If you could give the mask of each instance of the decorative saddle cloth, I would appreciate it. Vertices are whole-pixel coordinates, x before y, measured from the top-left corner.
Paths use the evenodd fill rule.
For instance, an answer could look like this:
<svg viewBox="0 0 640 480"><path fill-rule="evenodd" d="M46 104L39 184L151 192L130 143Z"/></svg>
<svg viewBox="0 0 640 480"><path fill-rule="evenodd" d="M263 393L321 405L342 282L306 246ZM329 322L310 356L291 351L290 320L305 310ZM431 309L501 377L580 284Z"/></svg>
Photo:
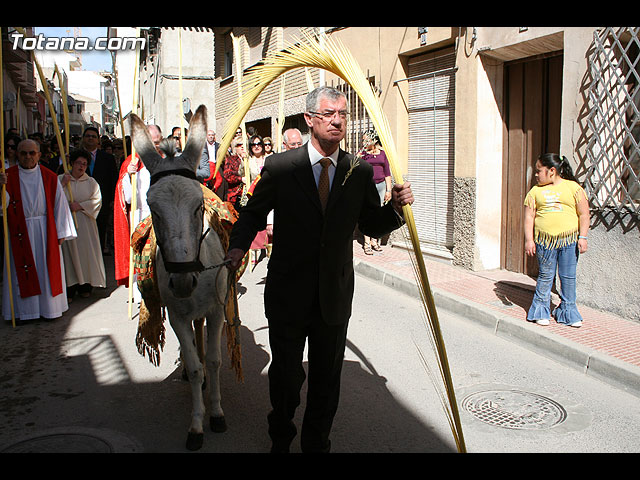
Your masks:
<svg viewBox="0 0 640 480"><path fill-rule="evenodd" d="M140 354L149 358L150 362L157 366L160 364L160 352L165 346L165 331L164 322L166 313L160 297L155 270L156 240L150 215L138 224L131 237L131 244L133 252L133 267L137 277L137 285L142 296L140 306L138 328L136 336L136 345ZM237 281L245 271L248 263L248 256L244 256L243 263L230 283L225 308L225 331L227 338L227 348L231 362L231 367L235 370L238 381L243 381L242 367L241 363L240 322L237 300ZM223 201L203 185L203 197L205 213L205 221L219 237L226 253L228 247L230 231L239 215L231 203Z"/></svg>

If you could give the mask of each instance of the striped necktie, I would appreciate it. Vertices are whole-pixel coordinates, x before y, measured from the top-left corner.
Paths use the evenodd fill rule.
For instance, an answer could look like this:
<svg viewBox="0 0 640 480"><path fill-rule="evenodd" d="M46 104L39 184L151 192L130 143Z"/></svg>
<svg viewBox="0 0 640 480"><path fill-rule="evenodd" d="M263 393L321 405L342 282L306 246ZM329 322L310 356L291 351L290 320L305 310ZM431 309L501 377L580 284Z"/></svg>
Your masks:
<svg viewBox="0 0 640 480"><path fill-rule="evenodd" d="M322 170L319 178L318 187L318 191L323 212L325 211L329 195L329 176L328 171L330 166L332 162L329 158L324 158L320 160L322 166Z"/></svg>

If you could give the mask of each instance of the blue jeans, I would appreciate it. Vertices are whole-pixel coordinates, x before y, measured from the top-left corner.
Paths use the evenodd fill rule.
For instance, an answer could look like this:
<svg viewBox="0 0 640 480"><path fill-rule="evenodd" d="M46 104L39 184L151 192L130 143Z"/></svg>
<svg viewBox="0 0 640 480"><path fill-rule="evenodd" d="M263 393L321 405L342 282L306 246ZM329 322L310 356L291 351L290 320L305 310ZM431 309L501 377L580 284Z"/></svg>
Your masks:
<svg viewBox="0 0 640 480"><path fill-rule="evenodd" d="M550 307L551 290L557 271L561 281L560 292L561 304L554 310L553 315L558 323L569 325L583 320L576 306L576 269L579 255L577 243L575 242L564 247L556 248L548 248L536 243L536 254L539 266L539 275L537 280L536 289L532 303L527 315L527 320L532 321L551 318Z"/></svg>

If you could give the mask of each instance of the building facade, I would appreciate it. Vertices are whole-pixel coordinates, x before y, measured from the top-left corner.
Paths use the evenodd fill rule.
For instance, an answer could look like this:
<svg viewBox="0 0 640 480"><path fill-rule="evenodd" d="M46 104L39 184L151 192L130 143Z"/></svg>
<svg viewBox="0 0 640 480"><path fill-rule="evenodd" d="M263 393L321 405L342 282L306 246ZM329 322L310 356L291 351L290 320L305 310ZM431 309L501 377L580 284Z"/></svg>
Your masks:
<svg viewBox="0 0 640 480"><path fill-rule="evenodd" d="M1 38L2 49L3 111L4 129L16 128L23 134L38 131L42 132L43 124L45 120L44 98L39 94L35 79L35 67L31 59L30 53L19 48L14 50L11 35L13 28L2 27ZM27 34L32 34L32 28L26 28Z"/></svg>
<svg viewBox="0 0 640 480"><path fill-rule="evenodd" d="M140 53L139 77L137 84L139 91L137 106L137 113L146 123L159 125L164 136L169 136L174 127L187 128L191 118L200 104L208 107L208 125L215 125L214 58L213 32L210 28L200 27L152 27L141 29L140 35L146 37L145 48ZM123 118L132 110L132 89L128 86L134 84L130 60L134 51L120 53L122 61L117 68L122 75L121 80L126 79L121 89L121 97Z"/></svg>
<svg viewBox="0 0 640 480"><path fill-rule="evenodd" d="M269 53L279 50L298 40L303 32L317 30L312 28L296 27L215 27L214 31L215 35L215 49L216 129L223 135L227 122L232 115L241 94L238 83L242 81L244 71L257 64ZM276 146L275 151L279 151L281 144L280 134L288 128L298 128L305 136L308 132L303 116L306 95L312 89L324 82L324 73L315 68L304 69L300 68L287 72L272 83L263 91L245 117L244 125L245 131L253 129L263 137L267 136L272 138Z"/></svg>
<svg viewBox="0 0 640 480"><path fill-rule="evenodd" d="M638 28L595 27L316 27L314 32L336 38L348 47L377 91L394 136L403 172L414 188L416 224L424 253L473 271L504 269L533 276L537 275L536 261L524 255L523 202L526 192L535 183L534 166L538 155L551 151L566 156L589 196L592 218L588 252L579 258L579 302L640 321L640 282L636 273L640 268L639 129ZM219 130L224 125L238 96L237 74L257 63L266 53L296 39L301 30L291 27L216 27L215 32L215 85L216 123ZM349 86L328 72L299 70L284 79L285 126L304 126L302 116L310 75L314 86L328 84L350 91ZM245 118L247 126L254 126L262 136L277 134L280 86L275 82L263 92ZM371 126L357 99L350 95L351 129L344 146L352 152L359 148L360 133Z"/></svg>
<svg viewBox="0 0 640 480"><path fill-rule="evenodd" d="M640 322L639 281L637 273L640 269L640 28L625 27L326 27L182 27L110 28L110 36L142 35L147 39L136 69L134 51L117 52L116 74L101 81L100 108L118 106L123 117L133 110L134 71L138 73L138 112L147 123L157 123L168 136L173 126L186 126L200 103L209 107L208 123L221 138L242 92L239 85L246 70L258 64L264 56L298 41L305 32L338 40L350 50L378 95L394 136L402 176L412 183L416 200L413 209L423 254L474 271L501 269L536 276L537 262L523 253L523 198L534 182L534 163L542 152L556 152L567 157L589 197L592 219L588 252L580 257L578 272L578 301ZM287 72L264 90L244 118L244 126L279 143L282 130L293 126L308 134L303 116L307 92L320 85L332 85L345 91L350 101L349 130L342 147L352 152L360 149L362 133L373 126L364 107L345 82L328 71L301 68ZM12 48L9 29L2 27L4 128L17 127L24 133L53 133L46 103L29 52ZM119 115L94 113L111 134L120 135ZM58 104L57 81L47 86ZM119 78L120 103L115 100L114 79ZM399 247L405 246L401 235L390 240ZM88 102L79 92L74 107Z"/></svg>

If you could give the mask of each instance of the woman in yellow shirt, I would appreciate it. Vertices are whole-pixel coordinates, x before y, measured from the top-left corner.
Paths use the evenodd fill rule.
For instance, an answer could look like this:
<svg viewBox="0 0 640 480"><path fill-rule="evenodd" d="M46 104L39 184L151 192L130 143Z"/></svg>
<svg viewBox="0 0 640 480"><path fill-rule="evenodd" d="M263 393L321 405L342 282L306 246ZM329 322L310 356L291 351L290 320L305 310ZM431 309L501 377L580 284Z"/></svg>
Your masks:
<svg viewBox="0 0 640 480"><path fill-rule="evenodd" d="M589 207L585 192L576 181L567 159L556 154L542 154L536 163L536 176L538 184L529 191L525 199L525 251L528 256L537 255L539 272L533 301L527 315L527 320L542 325L548 325L551 317L550 306L551 289L557 272L561 282L560 294L561 304L552 312L557 322L579 328L583 320L576 306L576 270L579 254L587 251L587 235L590 223Z"/></svg>

